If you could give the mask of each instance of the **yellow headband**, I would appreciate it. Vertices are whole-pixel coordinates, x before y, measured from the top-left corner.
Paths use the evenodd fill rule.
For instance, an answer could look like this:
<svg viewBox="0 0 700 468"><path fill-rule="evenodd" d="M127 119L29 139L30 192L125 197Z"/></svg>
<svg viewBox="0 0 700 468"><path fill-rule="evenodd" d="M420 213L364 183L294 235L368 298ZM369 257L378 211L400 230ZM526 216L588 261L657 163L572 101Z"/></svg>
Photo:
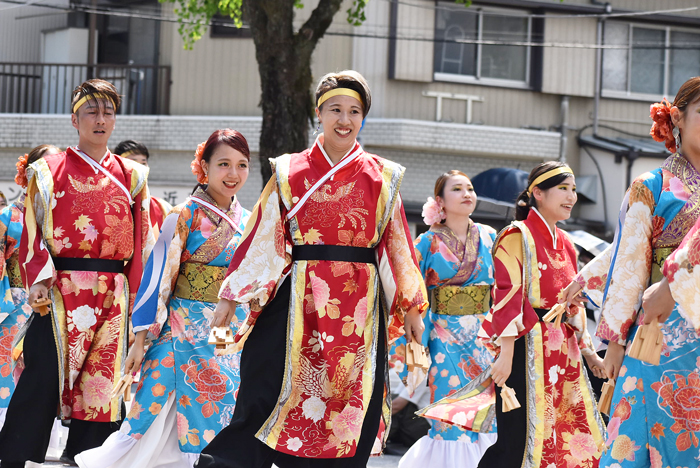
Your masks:
<svg viewBox="0 0 700 468"><path fill-rule="evenodd" d="M324 102L332 97L341 95L348 96L354 98L360 102L364 106L363 102L359 93L351 89L347 88L336 88L325 93L319 98L317 103L317 107L321 107Z"/></svg>
<svg viewBox="0 0 700 468"><path fill-rule="evenodd" d="M73 114L84 104L91 98L96 100L99 99L105 99L112 103L113 107L116 107L113 100L108 96L102 93L96 93L90 94L84 96L76 102L72 109Z"/></svg>
<svg viewBox="0 0 700 468"><path fill-rule="evenodd" d="M566 173L573 175L573 171L568 167L559 167L546 172L535 179L530 185L528 189L528 195L531 195L534 187L551 178L558 175Z"/></svg>
<svg viewBox="0 0 700 468"><path fill-rule="evenodd" d="M135 154L135 151L133 150L129 150L124 152L123 152L120 156L124 158L128 157L130 155Z"/></svg>

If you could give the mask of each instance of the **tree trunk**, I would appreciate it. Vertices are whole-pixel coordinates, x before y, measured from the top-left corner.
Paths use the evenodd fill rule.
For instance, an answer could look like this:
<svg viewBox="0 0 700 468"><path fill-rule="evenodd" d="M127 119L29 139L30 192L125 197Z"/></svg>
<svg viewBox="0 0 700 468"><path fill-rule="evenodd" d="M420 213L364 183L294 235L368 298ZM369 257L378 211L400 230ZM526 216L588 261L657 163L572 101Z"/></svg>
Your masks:
<svg viewBox="0 0 700 468"><path fill-rule="evenodd" d="M343 0L320 0L308 21L295 34L293 25L295 0L243 0L243 17L250 25L255 45L261 85L262 129L260 138L259 153L263 186L272 174L268 159L285 153L302 151L308 146L308 128L313 119L311 56L319 39L330 25Z"/></svg>

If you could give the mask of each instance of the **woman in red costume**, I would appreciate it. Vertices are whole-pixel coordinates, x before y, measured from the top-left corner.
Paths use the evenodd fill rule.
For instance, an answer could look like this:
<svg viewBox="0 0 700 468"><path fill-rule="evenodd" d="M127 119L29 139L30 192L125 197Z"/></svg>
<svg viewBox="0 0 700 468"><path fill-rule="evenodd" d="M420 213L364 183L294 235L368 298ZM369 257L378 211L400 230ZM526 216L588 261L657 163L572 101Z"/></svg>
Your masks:
<svg viewBox="0 0 700 468"><path fill-rule="evenodd" d="M546 161L533 169L528 180L529 188L519 196L515 222L500 234L494 247L495 286L493 290L493 306L479 333L498 354L492 369L493 380L497 386L507 385L515 391L521 407L504 413L499 391L496 400L496 413L499 436L497 443L488 449L478 466L485 468L534 467L588 468L597 466L604 430L581 358L582 353L596 374L602 376L602 361L595 353L585 326L585 315L573 306L560 325L543 321L543 317L559 300L559 293L576 275L577 255L572 241L555 223L568 219L577 199L574 174L566 164Z"/></svg>
<svg viewBox="0 0 700 468"><path fill-rule="evenodd" d="M385 385L387 341L400 337L404 325L407 336L420 342L423 327L421 314L427 307L427 295L417 262L399 194L404 167L364 151L356 139L372 101L366 80L357 72L347 71L323 76L316 90L317 116L324 130L311 148L296 154L287 154L271 160L274 172L255 208L222 287L213 325L227 324L235 311L234 303L249 303L252 311L236 337L246 339L241 358L241 383L232 422L202 452L197 467L297 467L365 467L381 426L388 426L391 413Z"/></svg>

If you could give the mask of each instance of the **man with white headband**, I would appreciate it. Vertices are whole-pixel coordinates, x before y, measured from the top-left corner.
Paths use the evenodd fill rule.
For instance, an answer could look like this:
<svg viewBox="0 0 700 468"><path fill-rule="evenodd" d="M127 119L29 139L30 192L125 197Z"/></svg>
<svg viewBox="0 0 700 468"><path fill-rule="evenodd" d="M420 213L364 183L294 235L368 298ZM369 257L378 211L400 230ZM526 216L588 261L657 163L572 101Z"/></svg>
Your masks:
<svg viewBox="0 0 700 468"><path fill-rule="evenodd" d="M62 461L71 462L75 454L100 445L119 425L124 416L121 398L112 396L113 388L122 376L121 370L128 348L128 319L134 295L138 288L145 258L153 242L149 217L149 199L146 187L147 167L119 157L108 151L107 144L114 127L120 99L115 87L104 80L92 79L75 88L72 95L71 120L79 135L78 145L36 161L27 168L28 183L23 231L19 251L21 276L29 292L28 304L47 299L51 301L48 313L42 315L36 310L22 331L25 366L8 409L5 424L0 435L0 466L4 468L24 467L26 461L43 463L57 410L63 419L71 419L70 431Z"/></svg>

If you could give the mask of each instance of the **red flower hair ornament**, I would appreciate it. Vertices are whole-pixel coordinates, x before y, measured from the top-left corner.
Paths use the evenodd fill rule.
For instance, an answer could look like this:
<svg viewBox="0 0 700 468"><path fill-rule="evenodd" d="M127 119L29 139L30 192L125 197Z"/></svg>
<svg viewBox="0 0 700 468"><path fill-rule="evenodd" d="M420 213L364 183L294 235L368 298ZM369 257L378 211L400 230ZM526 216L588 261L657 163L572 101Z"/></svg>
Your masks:
<svg viewBox="0 0 700 468"><path fill-rule="evenodd" d="M654 122L650 130L650 134L656 142L664 142L667 149L672 153L677 152L676 140L673 131L674 126L671 117L670 112L672 105L665 97L661 102L650 105L650 116Z"/></svg>
<svg viewBox="0 0 700 468"><path fill-rule="evenodd" d="M28 163L28 154L24 154L18 158L18 162L16 163L17 173L14 179L17 184L26 189L28 184L28 180L27 178L26 171Z"/></svg>
<svg viewBox="0 0 700 468"><path fill-rule="evenodd" d="M192 173L196 176L198 183L203 184L208 183L208 178L202 166L202 161L203 153L206 143L204 142L199 144L195 153L194 159L191 163L191 167Z"/></svg>

